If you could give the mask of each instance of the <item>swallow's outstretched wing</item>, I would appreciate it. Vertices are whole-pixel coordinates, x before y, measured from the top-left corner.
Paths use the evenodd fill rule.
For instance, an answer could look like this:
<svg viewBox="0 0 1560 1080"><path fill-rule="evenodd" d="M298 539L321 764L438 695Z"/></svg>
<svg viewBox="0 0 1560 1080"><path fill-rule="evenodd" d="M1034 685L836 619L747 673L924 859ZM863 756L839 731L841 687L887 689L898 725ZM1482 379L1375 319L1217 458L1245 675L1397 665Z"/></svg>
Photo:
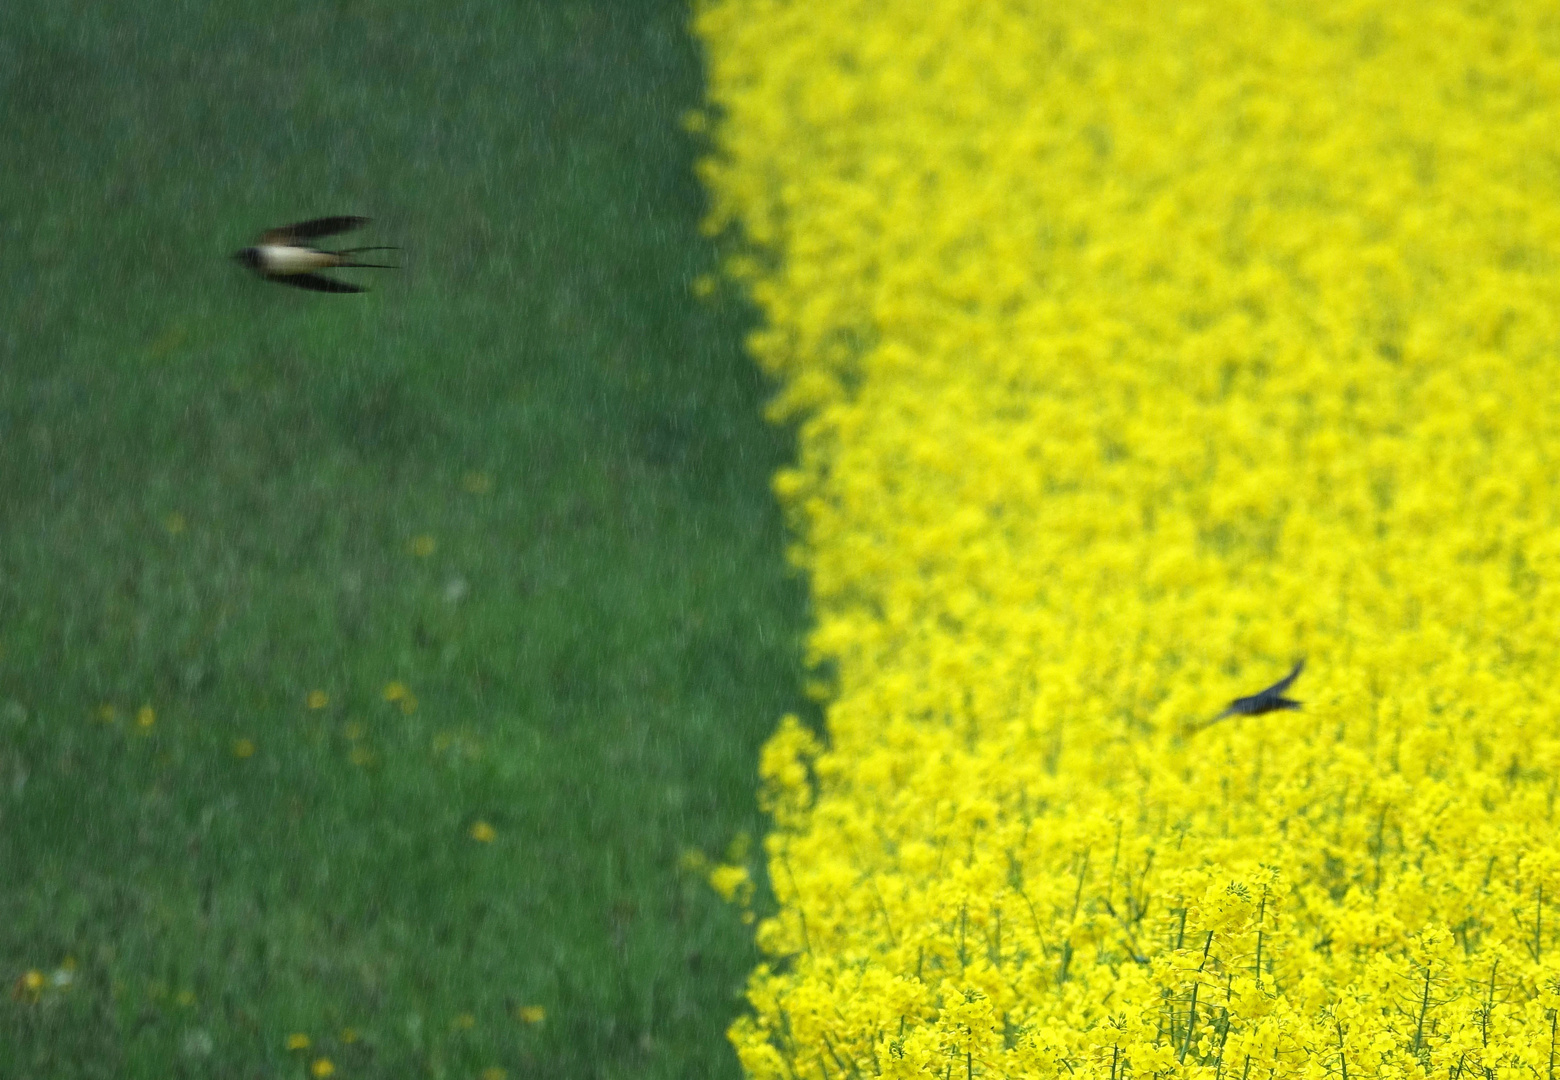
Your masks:
<svg viewBox="0 0 1560 1080"><path fill-rule="evenodd" d="M317 218L269 230L261 235L259 242L264 244L287 245L353 230L369 222L369 218L360 216L344 215Z"/></svg>
<svg viewBox="0 0 1560 1080"><path fill-rule="evenodd" d="M286 274L266 275L267 280L315 291L334 293L358 293L368 291L362 287L314 273L302 273L298 274Z"/></svg>
<svg viewBox="0 0 1560 1080"><path fill-rule="evenodd" d="M1288 689L1302 672L1305 662L1304 658L1298 659L1289 674L1271 686L1261 691L1254 698L1278 700Z"/></svg>

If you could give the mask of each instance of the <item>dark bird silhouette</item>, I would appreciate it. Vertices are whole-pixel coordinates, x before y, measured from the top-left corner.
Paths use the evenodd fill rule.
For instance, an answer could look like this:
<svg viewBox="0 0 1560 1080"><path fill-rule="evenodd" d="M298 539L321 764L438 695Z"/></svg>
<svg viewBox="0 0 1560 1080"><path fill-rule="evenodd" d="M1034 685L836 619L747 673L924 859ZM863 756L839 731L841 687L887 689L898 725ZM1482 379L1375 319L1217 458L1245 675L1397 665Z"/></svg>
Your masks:
<svg viewBox="0 0 1560 1080"><path fill-rule="evenodd" d="M1289 674L1279 681L1255 694L1234 699L1224 711L1201 726L1205 727L1231 716L1244 715L1259 715L1274 711L1300 709L1302 702L1283 696L1303 670L1305 662L1304 657L1296 662Z"/></svg>
<svg viewBox="0 0 1560 1080"><path fill-rule="evenodd" d="M358 216L329 216L269 230L261 234L253 245L235 253L233 258L268 280L314 291L338 293L365 292L365 288L322 275L316 271L329 268L400 268L395 265L359 261L354 257L367 252L400 250L391 246L358 247L333 251L321 250L308 241L360 228L371 219Z"/></svg>

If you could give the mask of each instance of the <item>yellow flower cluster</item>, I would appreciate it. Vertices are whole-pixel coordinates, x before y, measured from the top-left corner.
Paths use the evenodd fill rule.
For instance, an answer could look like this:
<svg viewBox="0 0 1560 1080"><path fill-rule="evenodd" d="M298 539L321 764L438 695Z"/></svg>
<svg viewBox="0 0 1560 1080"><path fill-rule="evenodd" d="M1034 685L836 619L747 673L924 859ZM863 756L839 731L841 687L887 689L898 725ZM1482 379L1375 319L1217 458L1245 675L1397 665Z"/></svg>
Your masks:
<svg viewBox="0 0 1560 1080"><path fill-rule="evenodd" d="M1553 1078L1560 1059L1560 679L1560 8L1553 0L1081 1L704 0L695 17L709 63L711 231L745 239L727 265L765 312L751 350L782 383L774 415L800 421L800 461L777 478L816 602L811 657L835 673L825 740L787 719L762 754L769 875L781 909L757 928L765 954L731 1038L752 1078L1123 1076ZM1228 702L1277 680L1303 655L1299 711L1209 720Z"/></svg>

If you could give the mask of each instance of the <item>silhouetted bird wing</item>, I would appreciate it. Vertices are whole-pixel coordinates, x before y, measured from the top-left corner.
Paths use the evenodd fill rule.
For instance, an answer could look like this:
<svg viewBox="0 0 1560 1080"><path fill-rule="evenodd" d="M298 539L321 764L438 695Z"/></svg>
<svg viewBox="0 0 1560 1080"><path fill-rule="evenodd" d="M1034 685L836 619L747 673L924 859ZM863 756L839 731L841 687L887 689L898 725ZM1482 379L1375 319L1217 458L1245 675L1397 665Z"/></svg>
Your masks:
<svg viewBox="0 0 1560 1080"><path fill-rule="evenodd" d="M312 273L302 274L266 275L268 280L309 290L333 293L352 293L367 292L365 288Z"/></svg>
<svg viewBox="0 0 1560 1080"><path fill-rule="evenodd" d="M1271 686L1261 691L1253 697L1262 698L1276 698L1283 694L1294 682L1303 670L1305 660L1302 658L1297 661L1289 674Z"/></svg>
<svg viewBox="0 0 1560 1080"><path fill-rule="evenodd" d="M369 222L367 217L346 215L322 217L272 229L262 234L258 243L272 245L287 245L356 229Z"/></svg>

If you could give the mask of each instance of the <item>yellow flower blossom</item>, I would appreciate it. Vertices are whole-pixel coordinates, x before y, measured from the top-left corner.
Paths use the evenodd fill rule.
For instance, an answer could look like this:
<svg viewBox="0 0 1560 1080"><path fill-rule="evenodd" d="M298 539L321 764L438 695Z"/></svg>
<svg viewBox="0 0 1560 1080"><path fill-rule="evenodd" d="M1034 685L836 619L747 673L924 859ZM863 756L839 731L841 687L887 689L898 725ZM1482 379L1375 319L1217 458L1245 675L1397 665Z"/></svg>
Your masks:
<svg viewBox="0 0 1560 1080"><path fill-rule="evenodd" d="M358 1031L354 1028L350 1027L345 1027L340 1030L339 1037L343 1044L350 1045L357 1042L360 1036Z"/></svg>
<svg viewBox="0 0 1560 1080"><path fill-rule="evenodd" d="M737 902L746 903L752 892L753 886L746 866L728 865L724 864L715 867L709 871L709 882L726 902Z"/></svg>
<svg viewBox="0 0 1560 1080"><path fill-rule="evenodd" d="M415 695L400 681L392 681L386 685L382 692L384 701L397 704L403 713L409 714L417 708L418 701Z"/></svg>
<svg viewBox="0 0 1560 1080"><path fill-rule="evenodd" d="M774 825L761 847L779 911L754 923L761 963L730 1036L747 1076L1111 1077L1544 1076L1560 1050L1559 688L1550 669L1560 643L1560 214L1551 133L1560 129L1560 44L1549 4L1324 0L1306 5L1079 0L1078 4L700 1L694 19L709 62L708 234L734 238L723 271L763 313L749 348L779 388L768 415L798 424L798 461L775 477L816 613L807 644L825 730L785 717L759 757L760 798ZM1297 710L1212 719L1231 701L1273 683L1304 655ZM732 856L709 881L740 901L748 872Z"/></svg>
<svg viewBox="0 0 1560 1080"><path fill-rule="evenodd" d="M136 722L139 728L143 730L148 730L155 724L156 718L156 713L153 707L149 704L143 704L138 710L136 716Z"/></svg>
<svg viewBox="0 0 1560 1080"><path fill-rule="evenodd" d="M332 1076L337 1069L329 1057L318 1057L310 1064L310 1074L319 1080Z"/></svg>
<svg viewBox="0 0 1560 1080"><path fill-rule="evenodd" d="M408 549L413 556L420 558L427 558L433 554L437 545L434 537L427 534L422 534L415 537L409 542Z"/></svg>
<svg viewBox="0 0 1560 1080"><path fill-rule="evenodd" d="M311 710L317 710L325 708L330 703L330 697L328 693L321 689L313 689L307 694L306 701L307 707Z"/></svg>
<svg viewBox="0 0 1560 1080"><path fill-rule="evenodd" d="M478 820L470 827L469 834L472 839L484 843L490 843L495 839L497 834L495 828L486 821Z"/></svg>
<svg viewBox="0 0 1560 1080"><path fill-rule="evenodd" d="M288 1035L286 1042L286 1048L290 1051L302 1050L310 1047L311 1043L311 1039L307 1034L301 1033L293 1033Z"/></svg>
<svg viewBox="0 0 1560 1080"><path fill-rule="evenodd" d="M250 738L239 738L233 743L232 752L235 757L241 759L252 757L256 750L256 745Z"/></svg>
<svg viewBox="0 0 1560 1080"><path fill-rule="evenodd" d="M524 1023L533 1025L542 1023L546 1017L546 1008L540 1005L526 1005L517 1007L516 1012L517 1018Z"/></svg>
<svg viewBox="0 0 1560 1080"><path fill-rule="evenodd" d="M476 1019L474 1015L469 1013L463 1013L456 1016L453 1023L454 1027L459 1030L472 1030L476 1025Z"/></svg>

